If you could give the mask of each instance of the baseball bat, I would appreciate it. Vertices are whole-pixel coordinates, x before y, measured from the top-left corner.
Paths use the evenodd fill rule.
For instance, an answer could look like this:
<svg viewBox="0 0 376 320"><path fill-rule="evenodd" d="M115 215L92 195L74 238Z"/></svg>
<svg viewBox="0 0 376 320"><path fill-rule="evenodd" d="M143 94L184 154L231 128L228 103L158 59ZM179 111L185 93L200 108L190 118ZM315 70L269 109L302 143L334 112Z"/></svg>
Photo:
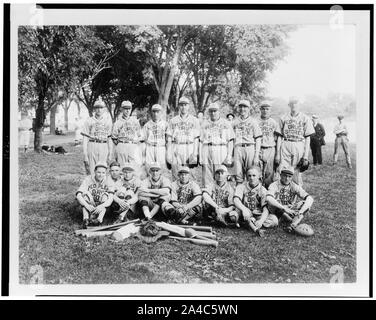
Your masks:
<svg viewBox="0 0 376 320"><path fill-rule="evenodd" d="M81 135L90 139L95 139L95 138L85 133L81 132L80 133Z"/></svg>
<svg viewBox="0 0 376 320"><path fill-rule="evenodd" d="M206 240L196 239L188 238L184 238L173 236L169 236L169 238L183 241L187 241L195 244L209 246L218 247L218 242L213 240Z"/></svg>
<svg viewBox="0 0 376 320"><path fill-rule="evenodd" d="M209 239L199 234L195 230L190 228L186 228L185 231L185 236L189 238L195 238L205 240L209 240Z"/></svg>
<svg viewBox="0 0 376 320"><path fill-rule="evenodd" d="M87 238L98 237L102 237L110 235L112 235L114 231L98 231L94 232L89 232L81 234L83 236Z"/></svg>
<svg viewBox="0 0 376 320"><path fill-rule="evenodd" d="M164 222L156 222L156 225L164 230L177 234L183 237L185 237L186 236L185 231L185 229L177 226L175 225L171 225Z"/></svg>
<svg viewBox="0 0 376 320"><path fill-rule="evenodd" d="M122 226L124 226L128 224L140 222L139 218L134 220L132 220L116 224L98 227L90 227L87 229L80 229L75 231L75 234L78 235L82 233L84 233L96 231L103 231L111 229L115 229L112 231L114 231Z"/></svg>
<svg viewBox="0 0 376 320"><path fill-rule="evenodd" d="M201 226L185 225L176 225L176 226L184 228L191 228L197 231L212 232L213 232L212 227L208 226Z"/></svg>

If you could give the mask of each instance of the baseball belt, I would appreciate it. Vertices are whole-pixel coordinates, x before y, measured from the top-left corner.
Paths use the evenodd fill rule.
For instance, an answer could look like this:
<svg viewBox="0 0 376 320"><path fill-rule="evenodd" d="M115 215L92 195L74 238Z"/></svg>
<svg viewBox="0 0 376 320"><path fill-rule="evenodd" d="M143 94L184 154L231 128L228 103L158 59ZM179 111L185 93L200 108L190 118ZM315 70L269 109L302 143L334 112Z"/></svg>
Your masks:
<svg viewBox="0 0 376 320"><path fill-rule="evenodd" d="M239 143L241 144L237 144L236 146L241 147L246 147L254 145L254 143Z"/></svg>
<svg viewBox="0 0 376 320"><path fill-rule="evenodd" d="M167 145L164 144L160 144L156 143L146 142L146 144L154 147L162 147Z"/></svg>
<svg viewBox="0 0 376 320"><path fill-rule="evenodd" d="M295 142L301 142L304 140L302 139L291 139L283 138L284 141Z"/></svg>
<svg viewBox="0 0 376 320"><path fill-rule="evenodd" d="M136 142L128 140L120 140L119 138L118 143L133 144L138 144L138 142Z"/></svg>
<svg viewBox="0 0 376 320"><path fill-rule="evenodd" d="M228 144L222 143L217 143L219 144L215 143L206 143L203 145L212 146L225 146Z"/></svg>
<svg viewBox="0 0 376 320"><path fill-rule="evenodd" d="M103 143L107 143L107 140L93 139L89 139L89 142Z"/></svg>
<svg viewBox="0 0 376 320"><path fill-rule="evenodd" d="M182 145L186 145L193 144L193 142L174 142L176 141L172 142L175 144Z"/></svg>
<svg viewBox="0 0 376 320"><path fill-rule="evenodd" d="M338 137L347 136L347 134L337 134L336 136Z"/></svg>
<svg viewBox="0 0 376 320"><path fill-rule="evenodd" d="M276 146L261 146L262 149L274 148Z"/></svg>

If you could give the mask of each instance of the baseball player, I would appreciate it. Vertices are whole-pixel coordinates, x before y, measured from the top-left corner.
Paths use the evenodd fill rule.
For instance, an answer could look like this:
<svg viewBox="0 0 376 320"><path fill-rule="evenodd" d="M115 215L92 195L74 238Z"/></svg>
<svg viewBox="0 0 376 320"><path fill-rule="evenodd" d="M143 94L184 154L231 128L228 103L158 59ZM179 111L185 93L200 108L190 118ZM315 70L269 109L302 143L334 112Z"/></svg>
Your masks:
<svg viewBox="0 0 376 320"><path fill-rule="evenodd" d="M234 120L233 125L235 136L234 161L237 185L244 181L244 176L249 168L254 165L259 165L259 157L262 133L257 120L250 116L250 102L246 100L241 100L238 105L239 114L240 116Z"/></svg>
<svg viewBox="0 0 376 320"><path fill-rule="evenodd" d="M123 101L121 104L121 115L115 123L113 127L112 134L112 139L115 145L115 157L122 167L123 167L125 163L132 163L137 169L138 172L142 163L142 150L143 146L139 147L139 144L143 142L144 138L142 132L141 127L137 119L131 116L132 104L130 101Z"/></svg>
<svg viewBox="0 0 376 320"><path fill-rule="evenodd" d="M141 182L138 178L134 177L134 172L135 170L131 163L126 163L122 169L122 177L116 181L114 185L115 193L114 192L113 210L119 214L116 223L125 221L129 219L133 219L138 218L138 214L136 209L136 205L138 201L138 191L141 186Z"/></svg>
<svg viewBox="0 0 376 320"><path fill-rule="evenodd" d="M164 209L170 199L171 187L171 183L169 179L161 175L161 167L159 163L154 162L149 164L149 177L142 181L142 184L138 195L140 204L142 208L143 213L146 219L151 219L159 213L164 212Z"/></svg>
<svg viewBox="0 0 376 320"><path fill-rule="evenodd" d="M106 163L100 163L100 162L95 165L94 172L94 176L90 175L86 177L79 188L76 193L76 197L79 203L81 204L83 212L83 228L86 229L89 224L94 225L100 225L103 221L104 216L106 212L106 208L112 204L114 191L114 186L106 177L106 173L107 167Z"/></svg>
<svg viewBox="0 0 376 320"><path fill-rule="evenodd" d="M299 111L297 98L291 97L289 100L290 113L283 115L280 120L277 133L280 137L277 139L281 139L281 143L277 142L277 146L280 148L277 152L276 157L276 164L279 164L279 169L288 166L292 166L295 170L293 179L295 183L302 185L303 183L300 171L297 165L301 158L302 158L308 161L308 155L310 147L310 135L315 133L312 123L309 117Z"/></svg>
<svg viewBox="0 0 376 320"><path fill-rule="evenodd" d="M200 188L197 183L191 180L190 173L190 169L182 165L178 170L178 180L172 183L171 200L164 208L165 215L170 219L178 223L184 224L188 224L191 219L198 214L202 213L202 208L201 204L202 200L202 193Z"/></svg>
<svg viewBox="0 0 376 320"><path fill-rule="evenodd" d="M230 220L230 221L235 223L238 228L239 226L238 222L239 216L237 212L236 212L233 200L234 192L234 188L227 181L227 175L228 171L226 166L222 165L215 170L214 177L215 181L212 185L208 187L203 189L203 193L204 211L208 216L212 216L217 221L223 225L227 226L226 220Z"/></svg>
<svg viewBox="0 0 376 320"><path fill-rule="evenodd" d="M344 118L344 116L340 115L337 117L339 122L335 127L333 132L336 136L334 148L333 163L334 166L337 163L338 159L338 152L339 146L342 146L344 152L346 157L346 162L349 169L353 168L352 167L350 155L349 150L349 146L348 131L346 125L342 122Z"/></svg>
<svg viewBox="0 0 376 320"><path fill-rule="evenodd" d="M281 169L280 179L272 183L269 187L266 199L269 206L271 220L275 226L278 225L278 221L282 218L287 220L292 226L296 226L301 221L301 217L309 211L313 203L313 198L300 186L292 181L294 173L294 168L290 166L286 166Z"/></svg>
<svg viewBox="0 0 376 320"><path fill-rule="evenodd" d="M111 121L104 117L105 106L103 102L96 102L94 105L94 115L85 121L82 132L83 134L83 150L85 167L88 174L93 174L95 166L99 162L103 162L110 161L110 156L112 153L112 144L110 140L112 125Z"/></svg>
<svg viewBox="0 0 376 320"><path fill-rule="evenodd" d="M249 228L250 228L260 236L262 236L263 232L262 227L269 228L275 226L275 221L273 221L274 216L270 216L266 200L267 191L260 182L261 175L260 168L256 166L253 166L247 170L247 182L237 185L234 194L234 203L236 207L241 213L244 220Z"/></svg>
<svg viewBox="0 0 376 320"><path fill-rule="evenodd" d="M32 129L32 122L28 117L28 116L27 112L22 112L21 115L21 119L19 122L19 143L20 147L24 149L24 152L27 152L29 146L30 138L30 132Z"/></svg>
<svg viewBox="0 0 376 320"><path fill-rule="evenodd" d="M199 146L200 126L197 118L189 114L189 109L190 107L188 98L183 97L179 101L179 115L175 116L169 121L167 135L167 152L166 159L169 164L171 164L173 177L176 178L179 166L184 165L198 165L198 152Z"/></svg>
<svg viewBox="0 0 376 320"><path fill-rule="evenodd" d="M200 140L200 163L202 166L202 178L203 186L206 187L213 184L214 180L213 180L215 169L223 164L231 165L232 161L234 133L233 129L228 121L220 117L219 110L219 106L214 103L209 105L208 109L209 115L209 119L204 121L201 131Z"/></svg>
<svg viewBox="0 0 376 320"><path fill-rule="evenodd" d="M109 174L107 178L111 184L112 183L115 187L116 184L120 182L122 177L121 176L120 164L116 161L112 161L109 167ZM114 191L116 191L115 189Z"/></svg>
<svg viewBox="0 0 376 320"><path fill-rule="evenodd" d="M158 104L154 104L151 108L151 117L152 119L147 122L143 128L143 133L145 140L145 154L144 154L146 170L148 171L150 163L157 162L161 165L162 169L164 170L166 166L166 144L167 122L161 118L161 114L162 106Z"/></svg>
<svg viewBox="0 0 376 320"><path fill-rule="evenodd" d="M264 102L260 106L261 115L259 121L259 126L261 130L262 134L260 154L260 166L262 175L262 179L263 185L267 188L273 182L274 174L274 164L275 160L276 150L280 149L279 144L277 147L277 141L280 145L281 140L276 138L278 138L278 124L275 120L270 117L271 104Z"/></svg>

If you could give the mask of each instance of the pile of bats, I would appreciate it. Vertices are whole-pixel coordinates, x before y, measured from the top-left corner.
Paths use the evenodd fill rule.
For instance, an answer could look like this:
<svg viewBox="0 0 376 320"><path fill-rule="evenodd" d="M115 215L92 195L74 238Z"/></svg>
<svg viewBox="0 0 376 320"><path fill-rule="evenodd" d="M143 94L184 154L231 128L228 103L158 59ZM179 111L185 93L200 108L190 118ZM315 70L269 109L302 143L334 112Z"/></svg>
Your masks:
<svg viewBox="0 0 376 320"><path fill-rule="evenodd" d="M156 222L157 226L163 230L160 235L180 241L187 241L195 244L209 246L217 247L218 243L215 232L212 227L206 226L178 225L174 225L163 222ZM90 227L87 229L76 230L74 234L88 238L109 236L116 241L122 241L130 237L138 236L141 224L139 219L138 219L116 224L98 227Z"/></svg>

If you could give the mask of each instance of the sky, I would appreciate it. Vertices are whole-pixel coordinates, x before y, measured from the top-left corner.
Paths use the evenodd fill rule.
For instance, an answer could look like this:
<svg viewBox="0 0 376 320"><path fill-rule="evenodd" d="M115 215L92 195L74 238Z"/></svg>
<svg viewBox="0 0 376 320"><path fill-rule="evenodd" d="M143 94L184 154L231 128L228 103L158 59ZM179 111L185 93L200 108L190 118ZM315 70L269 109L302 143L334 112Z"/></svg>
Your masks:
<svg viewBox="0 0 376 320"><path fill-rule="evenodd" d="M295 31L290 33L287 43L290 48L290 53L284 60L279 62L274 70L267 77L268 96L273 97L280 97L286 99L291 96L296 96L300 98L310 94L325 95L329 92L349 93L355 95L355 26L347 25L342 29L332 29L327 25L311 25L307 26L301 26Z"/></svg>

